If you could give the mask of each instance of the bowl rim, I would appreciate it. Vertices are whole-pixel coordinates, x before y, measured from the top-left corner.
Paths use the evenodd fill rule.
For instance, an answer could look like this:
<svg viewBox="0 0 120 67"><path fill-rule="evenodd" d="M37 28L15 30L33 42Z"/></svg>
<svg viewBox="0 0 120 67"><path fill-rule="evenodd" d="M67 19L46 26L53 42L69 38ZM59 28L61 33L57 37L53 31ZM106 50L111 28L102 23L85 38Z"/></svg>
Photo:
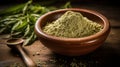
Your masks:
<svg viewBox="0 0 120 67"><path fill-rule="evenodd" d="M37 36L42 36L43 38L47 38L47 39L60 41L69 42L79 42L77 41L82 42L83 42L95 39L102 36L103 35L109 30L110 24L108 20L105 16L98 12L93 10L80 8L67 8L65 9L60 9L48 12L49 13L46 13L37 19L39 20L36 21L35 28L35 32ZM95 15L100 18L103 22L103 24L104 26L102 30L93 35L88 36L79 38L70 38L58 37L47 34L43 32L40 26L40 24L43 18L44 18L49 15L59 12L64 11L69 11L67 10L76 11L85 12Z"/></svg>

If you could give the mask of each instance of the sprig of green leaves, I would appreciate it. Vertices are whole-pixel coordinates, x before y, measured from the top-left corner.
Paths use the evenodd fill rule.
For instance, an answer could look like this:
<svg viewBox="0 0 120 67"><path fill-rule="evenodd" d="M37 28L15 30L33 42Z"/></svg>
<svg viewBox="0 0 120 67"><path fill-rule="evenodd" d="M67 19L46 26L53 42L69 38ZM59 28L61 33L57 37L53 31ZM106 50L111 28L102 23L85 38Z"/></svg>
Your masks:
<svg viewBox="0 0 120 67"><path fill-rule="evenodd" d="M49 7L42 6L34 3L34 5L32 1L33 0L29 0L26 4L21 4L10 8L4 11L3 10L1 14L0 12L0 34L7 34L5 33L9 34L7 33L11 34L11 37L18 38L24 38L25 40L26 41L22 44L27 45L28 45L34 42L37 38L34 32L34 26L36 21L39 17L45 13L50 12L48 11L59 9L55 7L50 8L52 7L51 6ZM67 8L71 7L70 2L68 2L63 6L60 8Z"/></svg>

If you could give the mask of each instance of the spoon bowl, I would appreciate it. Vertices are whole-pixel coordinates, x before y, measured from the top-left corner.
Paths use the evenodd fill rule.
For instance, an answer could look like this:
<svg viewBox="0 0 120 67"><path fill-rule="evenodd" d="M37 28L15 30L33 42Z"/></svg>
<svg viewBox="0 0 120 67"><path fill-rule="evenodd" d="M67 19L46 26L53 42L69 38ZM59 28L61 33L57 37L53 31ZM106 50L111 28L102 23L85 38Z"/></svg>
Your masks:
<svg viewBox="0 0 120 67"><path fill-rule="evenodd" d="M20 38L11 38L13 39L8 39L7 42L6 42L8 47L13 48L17 45L21 45L22 47L22 42L23 44L24 40Z"/></svg>

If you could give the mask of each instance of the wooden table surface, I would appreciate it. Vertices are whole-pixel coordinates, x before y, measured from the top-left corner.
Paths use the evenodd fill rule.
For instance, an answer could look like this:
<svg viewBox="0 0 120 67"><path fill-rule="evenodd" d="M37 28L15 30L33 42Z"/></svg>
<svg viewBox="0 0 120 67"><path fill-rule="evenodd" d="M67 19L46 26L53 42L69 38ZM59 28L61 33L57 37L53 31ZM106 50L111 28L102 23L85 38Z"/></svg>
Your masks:
<svg viewBox="0 0 120 67"><path fill-rule="evenodd" d="M26 46L23 47L25 51L28 55L29 56L34 60L39 67L41 66L42 67L109 67L107 66L113 67L117 66L118 67L120 66L120 61L119 63L120 57L120 9L118 5L113 5L113 3L99 2L76 2L78 3L73 3L74 7L81 8L85 8L97 11L106 16L110 22L111 26L111 30L110 34L107 39L102 46L93 52L89 54L82 56L72 57L64 56L57 54L54 53L49 50L49 49L42 45L40 41L36 40L32 45ZM21 58L20 57L15 51L10 49L5 43L4 45L5 39L0 39L0 67L15 67L15 65L17 65L21 67L25 67L25 65ZM5 37L2 35L0 35L0 37Z"/></svg>

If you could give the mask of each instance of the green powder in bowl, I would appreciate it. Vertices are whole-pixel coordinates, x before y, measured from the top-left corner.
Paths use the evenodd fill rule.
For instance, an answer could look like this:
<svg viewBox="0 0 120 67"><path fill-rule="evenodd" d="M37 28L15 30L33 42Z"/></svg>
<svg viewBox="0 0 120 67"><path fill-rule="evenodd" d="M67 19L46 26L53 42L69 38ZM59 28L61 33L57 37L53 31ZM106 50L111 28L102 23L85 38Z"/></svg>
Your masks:
<svg viewBox="0 0 120 67"><path fill-rule="evenodd" d="M75 38L78 38L92 35L98 32L102 29L102 26L99 24L91 20L90 20L86 17L84 17L81 13L72 11L68 11L64 13L61 17L54 21L46 24L43 28L43 31L47 34L59 37Z"/></svg>

